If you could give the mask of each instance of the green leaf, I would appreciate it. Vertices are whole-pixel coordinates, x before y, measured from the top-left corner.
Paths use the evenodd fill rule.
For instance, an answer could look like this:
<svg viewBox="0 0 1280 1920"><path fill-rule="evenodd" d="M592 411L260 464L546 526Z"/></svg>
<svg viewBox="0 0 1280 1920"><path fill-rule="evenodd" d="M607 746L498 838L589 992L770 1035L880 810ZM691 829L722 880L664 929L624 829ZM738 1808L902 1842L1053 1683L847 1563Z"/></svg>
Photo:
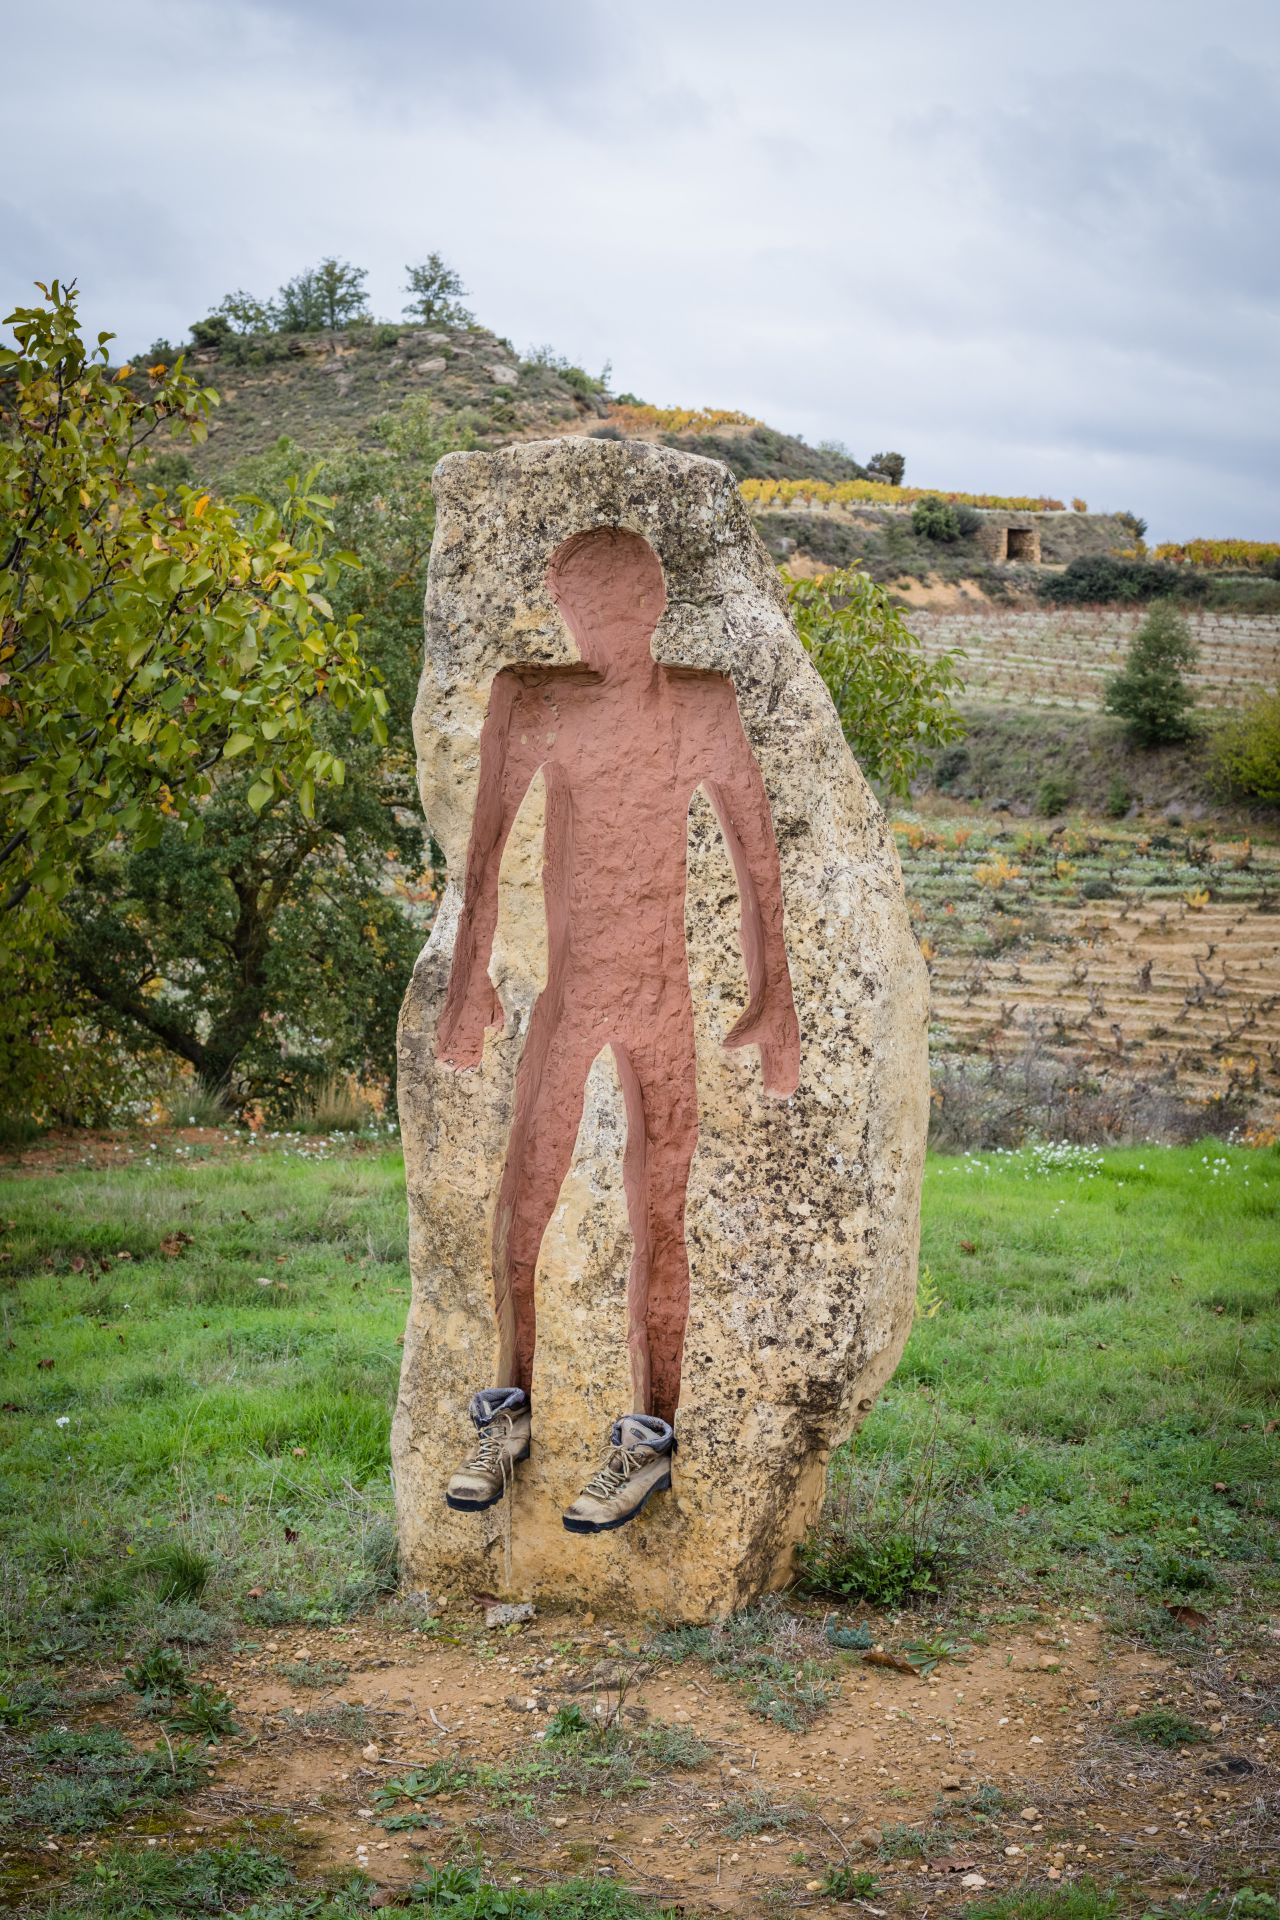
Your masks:
<svg viewBox="0 0 1280 1920"><path fill-rule="evenodd" d="M252 735L241 731L237 731L230 735L223 749L223 757L229 759L238 756L252 747L254 743Z"/></svg>

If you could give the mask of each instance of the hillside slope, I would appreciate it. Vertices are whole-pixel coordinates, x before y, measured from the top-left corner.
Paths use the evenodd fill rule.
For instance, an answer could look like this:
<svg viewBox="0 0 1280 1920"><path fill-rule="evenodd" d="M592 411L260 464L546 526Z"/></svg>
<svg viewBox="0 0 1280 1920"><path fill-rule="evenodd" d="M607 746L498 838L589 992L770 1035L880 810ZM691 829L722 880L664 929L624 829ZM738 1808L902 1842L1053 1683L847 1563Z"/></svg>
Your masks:
<svg viewBox="0 0 1280 1920"><path fill-rule="evenodd" d="M867 470L841 450L818 447L742 416L702 416L713 425L671 430L666 423L688 419L685 412L613 403L599 380L553 357L521 359L506 341L482 328L453 329L382 325L311 335L269 335L223 348L194 349L186 355L189 370L221 395L209 440L196 463L203 477L221 479L244 458L262 454L283 435L318 453L344 441L365 442L375 421L421 399L467 428L480 446L549 434L596 433L610 437L641 437L724 461L739 479L811 479L832 482L863 478Z"/></svg>
<svg viewBox="0 0 1280 1920"><path fill-rule="evenodd" d="M611 398L602 381L547 353L523 360L507 341L484 329L371 324L336 332L262 335L189 351L187 367L221 395L207 442L188 463L202 481L225 482L243 460L266 453L283 435L316 456L344 443L370 444L378 421L420 400L461 428L481 448L533 437L580 434L647 439L724 461L739 481L819 481L830 485L866 479L868 470L841 448L816 447L741 414L658 408ZM970 536L947 547L915 536L907 503L864 507L812 501L800 511L770 505L752 514L767 546L801 572L858 563L885 580L968 579L979 595L1017 589L1025 569L996 569L984 564L980 544ZM1045 528L1044 559L1054 565L1081 554L1116 551L1133 539L1124 522L1104 515L1060 513L1038 515Z"/></svg>

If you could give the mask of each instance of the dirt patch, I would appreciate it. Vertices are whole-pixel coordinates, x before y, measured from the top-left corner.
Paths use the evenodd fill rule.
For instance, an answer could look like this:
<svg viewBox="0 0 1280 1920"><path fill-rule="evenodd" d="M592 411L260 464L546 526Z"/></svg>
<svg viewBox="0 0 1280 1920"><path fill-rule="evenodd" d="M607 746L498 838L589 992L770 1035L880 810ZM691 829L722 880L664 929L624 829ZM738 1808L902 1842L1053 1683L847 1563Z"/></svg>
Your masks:
<svg viewBox="0 0 1280 1920"><path fill-rule="evenodd" d="M966 613L990 608L992 604L979 582L966 578L950 581L931 578L925 581L905 577L892 582L893 597L912 608L941 613Z"/></svg>
<svg viewBox="0 0 1280 1920"><path fill-rule="evenodd" d="M911 1897L947 1912L984 1887L997 1892L1091 1876L1101 1884L1130 1883L1168 1899L1219 1884L1219 1875L1262 1872L1274 1833L1276 1730L1258 1718L1257 1693L1210 1664L1197 1676L1108 1638L1096 1622L1062 1613L1012 1627L994 1625L927 1677L867 1665L856 1651L834 1662L831 1705L799 1732L753 1716L740 1689L699 1661L645 1665L624 1690L620 1725L634 1735L633 1760L587 1778L573 1751L545 1736L553 1713L571 1703L588 1717L618 1704L618 1677L636 1672L623 1638L562 1615L521 1630L278 1630L207 1670L234 1700L242 1737L222 1743L214 1780L161 1845L238 1824L289 1836L305 1872L363 1867L386 1890L405 1888L431 1864L480 1853L496 1879L537 1881L582 1872L613 1876L654 1899L678 1899L698 1912L755 1915L772 1890L820 1912L842 1910L821 1895L827 1872L846 1865L870 1869L887 1906ZM1164 1748L1126 1734L1127 1721L1158 1706L1194 1730L1183 1747ZM680 1768L662 1762L664 1728L688 1735ZM419 1787L388 1801L388 1789L417 1771Z"/></svg>

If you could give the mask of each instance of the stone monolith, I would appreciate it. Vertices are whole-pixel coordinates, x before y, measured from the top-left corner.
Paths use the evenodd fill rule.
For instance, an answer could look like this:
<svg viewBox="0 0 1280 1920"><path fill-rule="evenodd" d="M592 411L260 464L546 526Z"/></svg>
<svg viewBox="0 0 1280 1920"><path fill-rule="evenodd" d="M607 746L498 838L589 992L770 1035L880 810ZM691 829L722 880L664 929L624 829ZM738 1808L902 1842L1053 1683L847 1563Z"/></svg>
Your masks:
<svg viewBox="0 0 1280 1920"><path fill-rule="evenodd" d="M927 988L889 827L847 749L831 700L791 626L779 580L724 465L646 443L570 438L445 457L435 472L437 519L426 599L426 654L414 722L422 806L447 863L448 886L402 1007L398 1096L408 1181L413 1287L392 1443L402 1567L409 1584L437 1597L490 1591L678 1622L722 1616L792 1577L795 1546L818 1511L830 1451L852 1433L897 1363L911 1323L916 1285L920 1185L927 1117ZM466 1404L475 1389L495 1384L493 1228L512 1132L518 1064L549 963L542 851L548 810L566 804L554 776L535 774L503 850L489 975L502 1010L472 1071L439 1058L441 1020L463 908L462 884L481 786L481 739L499 675L576 668L577 683L590 676L548 587L548 565L571 537L599 527L641 535L660 559L667 600L650 644L673 689L732 688L714 739L741 729L764 785L781 879L782 937L799 1035L798 1075L770 1069L758 1046L721 1044L752 998L759 959L747 926L757 905L724 796L710 777L688 807L685 925L696 1072L696 1127L684 1219L690 1297L679 1384L673 1484L625 1528L588 1538L565 1531L560 1516L601 1459L611 1422L634 1405L627 1295L634 1254L623 1155L638 1096L622 1049L596 1055L537 1263L532 1456L518 1467L511 1495L482 1516L449 1511L443 1488L473 1440ZM619 853L620 872L634 868L638 915L654 905L646 847ZM615 988L634 1039L645 1019L626 983Z"/></svg>

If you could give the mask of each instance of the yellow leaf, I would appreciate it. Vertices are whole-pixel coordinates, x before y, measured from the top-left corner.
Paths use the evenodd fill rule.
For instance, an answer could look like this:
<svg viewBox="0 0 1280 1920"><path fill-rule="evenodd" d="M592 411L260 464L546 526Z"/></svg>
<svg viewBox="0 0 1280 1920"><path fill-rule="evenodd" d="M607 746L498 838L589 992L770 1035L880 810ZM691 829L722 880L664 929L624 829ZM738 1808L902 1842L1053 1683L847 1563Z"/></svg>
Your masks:
<svg viewBox="0 0 1280 1920"><path fill-rule="evenodd" d="M204 513L209 503L210 495L206 493L195 501L192 507L192 513L195 518L200 518Z"/></svg>
<svg viewBox="0 0 1280 1920"><path fill-rule="evenodd" d="M87 509L92 505L91 497L87 489L81 488L80 495L81 504Z"/></svg>
<svg viewBox="0 0 1280 1920"><path fill-rule="evenodd" d="M116 378L116 382L120 383L129 378L133 371L132 365L126 364L119 369Z"/></svg>

